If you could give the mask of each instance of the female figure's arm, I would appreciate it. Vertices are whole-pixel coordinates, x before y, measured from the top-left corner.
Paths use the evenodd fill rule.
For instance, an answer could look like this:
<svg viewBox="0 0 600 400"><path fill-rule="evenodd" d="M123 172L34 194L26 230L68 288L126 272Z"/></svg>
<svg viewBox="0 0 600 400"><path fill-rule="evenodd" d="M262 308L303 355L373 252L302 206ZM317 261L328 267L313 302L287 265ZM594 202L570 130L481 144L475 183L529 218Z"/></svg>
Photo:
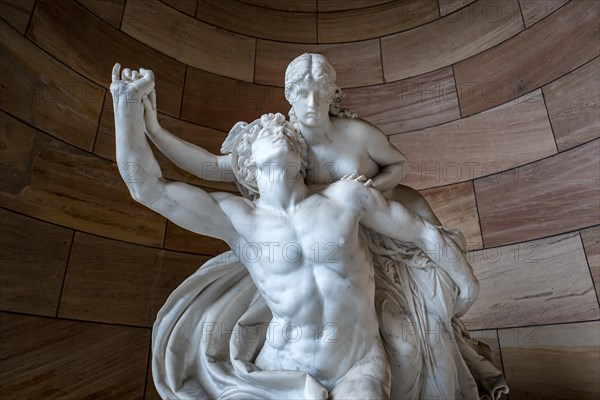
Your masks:
<svg viewBox="0 0 600 400"><path fill-rule="evenodd" d="M231 166L229 155L219 156L211 153L200 147L188 142L184 141L162 127L158 120L157 113L155 92L153 90L149 96L150 104L145 104L144 116L145 130L147 135L163 154L164 154L180 168L194 175L206 180L227 182L231 182L235 181Z"/></svg>
<svg viewBox="0 0 600 400"><path fill-rule="evenodd" d="M208 235L233 243L239 237L224 207L233 210L244 210L245 202L238 197L225 193L208 193L201 189L183 182L172 182L164 179L160 167L144 134L142 126L144 105L152 107L146 96L154 86L153 72L149 70L132 71L126 67L121 76L120 65L116 64L113 68L110 88L113 99L115 122L116 160L122 177L134 200L161 214L176 224L193 232Z"/></svg>
<svg viewBox="0 0 600 400"><path fill-rule="evenodd" d="M364 120L354 120L358 122L352 133L361 135L356 142L365 147L371 160L378 164L380 168L379 173L371 178L375 188L384 193L385 198L399 202L411 212L417 214L426 219L434 225L440 226L443 225L422 195L417 191L403 184L408 170L408 161L405 155L392 145L382 131Z"/></svg>
<svg viewBox="0 0 600 400"><path fill-rule="evenodd" d="M357 122L356 131L351 133L360 135L360 145L365 147L370 158L381 167L378 174L372 177L373 186L382 192L392 189L403 183L406 171L406 165L407 159L404 154L392 145L382 131L364 120L353 120Z"/></svg>

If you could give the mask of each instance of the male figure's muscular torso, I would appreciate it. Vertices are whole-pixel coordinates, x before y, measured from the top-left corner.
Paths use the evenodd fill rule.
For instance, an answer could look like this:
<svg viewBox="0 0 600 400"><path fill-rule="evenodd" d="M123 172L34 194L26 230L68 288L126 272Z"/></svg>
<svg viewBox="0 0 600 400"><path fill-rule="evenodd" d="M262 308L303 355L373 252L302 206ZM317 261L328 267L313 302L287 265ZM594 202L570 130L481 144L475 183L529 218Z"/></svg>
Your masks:
<svg viewBox="0 0 600 400"><path fill-rule="evenodd" d="M329 187L321 194L313 194L288 213L265 209L249 207L246 217L237 216L231 219L240 236L252 240L241 241L236 249L238 256L248 269L255 283L273 314L265 344L255 363L261 368L272 370L298 370L308 372L324 384L331 387L355 363L359 360L379 341L378 324L374 307L374 272L366 243L359 237L359 212L341 206L335 199L343 194L336 190L343 185L352 185L354 182L340 182Z"/></svg>

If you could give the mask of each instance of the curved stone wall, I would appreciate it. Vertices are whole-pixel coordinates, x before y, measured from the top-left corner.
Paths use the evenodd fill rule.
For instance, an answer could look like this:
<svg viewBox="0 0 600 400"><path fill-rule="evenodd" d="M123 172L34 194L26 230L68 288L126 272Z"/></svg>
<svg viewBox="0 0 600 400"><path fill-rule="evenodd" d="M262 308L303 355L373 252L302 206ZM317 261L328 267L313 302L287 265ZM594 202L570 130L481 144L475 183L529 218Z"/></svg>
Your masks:
<svg viewBox="0 0 600 400"><path fill-rule="evenodd" d="M156 398L148 362L152 321L169 293L208 258L227 249L223 242L186 232L131 200L114 163L114 126L109 84L112 64L153 69L157 77L158 104L162 125L185 139L217 153L228 130L238 120L251 120L266 112L288 112L289 106L283 96L283 73L289 61L303 52L321 52L333 62L346 95L343 103L380 128L409 159L406 183L422 192L445 225L461 228L468 240L471 260L482 285L480 300L465 319L475 336L491 345L511 388L510 398L594 398L600 394L599 374L600 196L600 3L593 0L352 0L286 1L264 0L1 0L0 181L1 250L0 273L0 352L3 356L0 385L10 398ZM211 190L236 191L235 186L198 180L158 156L166 177L196 184Z"/></svg>

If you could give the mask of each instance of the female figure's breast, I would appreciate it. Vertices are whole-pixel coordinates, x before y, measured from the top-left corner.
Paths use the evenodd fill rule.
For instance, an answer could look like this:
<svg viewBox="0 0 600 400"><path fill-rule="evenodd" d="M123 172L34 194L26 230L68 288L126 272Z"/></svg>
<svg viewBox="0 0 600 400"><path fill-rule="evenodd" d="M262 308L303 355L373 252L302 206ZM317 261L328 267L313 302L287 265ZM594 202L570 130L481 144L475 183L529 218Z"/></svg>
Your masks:
<svg viewBox="0 0 600 400"><path fill-rule="evenodd" d="M337 181L343 176L356 172L360 175L370 178L377 174L380 168L368 155L366 148L356 144L352 144L339 139L325 146L314 146L309 149L309 163L306 180L307 184L325 184Z"/></svg>

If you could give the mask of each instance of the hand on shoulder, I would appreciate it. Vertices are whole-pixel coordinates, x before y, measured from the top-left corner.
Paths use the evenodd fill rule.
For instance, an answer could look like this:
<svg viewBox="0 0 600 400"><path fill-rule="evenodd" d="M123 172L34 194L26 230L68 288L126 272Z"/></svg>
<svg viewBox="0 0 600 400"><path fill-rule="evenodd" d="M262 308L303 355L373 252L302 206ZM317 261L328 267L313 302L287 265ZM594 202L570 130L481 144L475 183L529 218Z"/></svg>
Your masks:
<svg viewBox="0 0 600 400"><path fill-rule="evenodd" d="M383 196L372 184L372 179L367 179L364 175L360 175L356 172L351 173L353 174L343 176L339 181L335 182L328 187L324 193L328 197L332 198L337 202L345 204L352 208L356 208L361 206L361 204L371 203L372 201L376 201L381 197L383 200Z"/></svg>
<svg viewBox="0 0 600 400"><path fill-rule="evenodd" d="M339 181L352 181L360 183L367 187L372 187L374 188L373 184L372 179L367 179L364 175L360 175L355 171L351 173L352 174L342 176Z"/></svg>

